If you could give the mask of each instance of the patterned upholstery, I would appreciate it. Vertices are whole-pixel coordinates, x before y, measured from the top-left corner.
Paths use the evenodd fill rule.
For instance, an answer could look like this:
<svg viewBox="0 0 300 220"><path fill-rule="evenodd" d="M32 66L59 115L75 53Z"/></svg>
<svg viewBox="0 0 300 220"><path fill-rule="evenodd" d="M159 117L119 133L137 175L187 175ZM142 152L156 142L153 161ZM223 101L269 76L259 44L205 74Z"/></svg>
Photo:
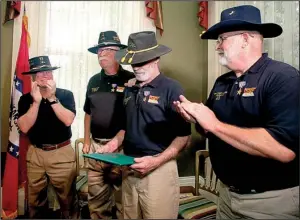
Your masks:
<svg viewBox="0 0 300 220"><path fill-rule="evenodd" d="M216 206L218 195L218 188L219 182L217 178L212 169L209 157L209 152L206 150L200 150L196 152L195 169L195 187L185 187L181 188L180 201L178 216L178 218L183 219L216 219L217 204ZM204 156L204 178L199 176L200 170L200 157Z"/></svg>
<svg viewBox="0 0 300 220"><path fill-rule="evenodd" d="M189 194L181 194L179 210L178 217L181 219L215 219L216 217L216 211L217 207L215 203L207 199L203 196L196 196L191 193L187 193Z"/></svg>

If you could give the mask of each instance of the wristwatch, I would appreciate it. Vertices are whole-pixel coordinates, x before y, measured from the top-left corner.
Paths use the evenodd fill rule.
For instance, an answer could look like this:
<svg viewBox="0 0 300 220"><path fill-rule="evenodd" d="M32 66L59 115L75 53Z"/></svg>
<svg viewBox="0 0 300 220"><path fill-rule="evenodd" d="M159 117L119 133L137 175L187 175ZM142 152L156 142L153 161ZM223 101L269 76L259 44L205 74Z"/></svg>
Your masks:
<svg viewBox="0 0 300 220"><path fill-rule="evenodd" d="M53 101L49 101L49 103L50 105L58 103L60 103L58 99L59 98L55 98Z"/></svg>

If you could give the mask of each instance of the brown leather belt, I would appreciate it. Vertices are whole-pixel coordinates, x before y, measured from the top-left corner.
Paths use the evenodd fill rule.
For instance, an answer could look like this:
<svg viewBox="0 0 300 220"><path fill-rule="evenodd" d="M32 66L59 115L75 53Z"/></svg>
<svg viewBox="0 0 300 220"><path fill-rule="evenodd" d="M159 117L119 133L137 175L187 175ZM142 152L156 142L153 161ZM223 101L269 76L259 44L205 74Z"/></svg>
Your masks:
<svg viewBox="0 0 300 220"><path fill-rule="evenodd" d="M45 151L49 151L53 150L58 149L65 146L70 144L71 142L72 141L68 140L61 143L57 144L40 144L34 145L39 148L40 148Z"/></svg>
<svg viewBox="0 0 300 220"><path fill-rule="evenodd" d="M103 145L108 143L111 139L104 139L96 138L92 138L94 142L99 143L97 144L102 144Z"/></svg>

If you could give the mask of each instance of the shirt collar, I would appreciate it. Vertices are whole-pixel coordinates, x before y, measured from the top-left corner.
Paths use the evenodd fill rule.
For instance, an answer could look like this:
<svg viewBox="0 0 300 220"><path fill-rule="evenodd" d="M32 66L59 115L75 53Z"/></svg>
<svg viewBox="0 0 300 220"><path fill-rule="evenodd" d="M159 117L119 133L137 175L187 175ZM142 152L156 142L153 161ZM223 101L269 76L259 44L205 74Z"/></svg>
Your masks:
<svg viewBox="0 0 300 220"><path fill-rule="evenodd" d="M160 86L162 79L163 81L164 76L161 72L159 75L155 77L152 81L147 84L146 84L142 87L146 87L149 86L155 88L159 86ZM139 87L138 80L134 86L136 87Z"/></svg>
<svg viewBox="0 0 300 220"><path fill-rule="evenodd" d="M241 76L248 74L251 74L258 73L262 67L263 67L266 62L267 61L271 59L269 58L267 53L263 53L261 57ZM225 79L228 80L236 80L237 78L234 72L232 71L227 74L226 75Z"/></svg>
<svg viewBox="0 0 300 220"><path fill-rule="evenodd" d="M263 65L264 67L265 62L271 59L269 58L267 53L263 53L261 57L250 67L246 73L258 73L260 70Z"/></svg>
<svg viewBox="0 0 300 220"><path fill-rule="evenodd" d="M103 70L102 68L100 75L101 73L101 79L105 79L105 80L109 79L113 79L119 77L122 72L124 71L121 65L119 65L119 67L118 72L114 75L109 75L105 74L104 68Z"/></svg>

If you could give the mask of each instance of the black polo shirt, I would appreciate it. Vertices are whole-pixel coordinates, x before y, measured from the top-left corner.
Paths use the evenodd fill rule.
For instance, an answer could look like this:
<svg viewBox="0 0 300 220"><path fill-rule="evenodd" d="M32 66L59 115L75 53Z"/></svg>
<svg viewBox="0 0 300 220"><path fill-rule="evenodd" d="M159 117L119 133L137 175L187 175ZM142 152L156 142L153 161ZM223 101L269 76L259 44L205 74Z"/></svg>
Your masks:
<svg viewBox="0 0 300 220"><path fill-rule="evenodd" d="M58 144L63 142L71 138L72 134L71 130L71 126L66 126L63 122L59 120L47 99L42 99L40 104L38 113L36 121L34 125L30 129L27 134L31 143L36 145L43 144ZM76 114L74 97L72 92L68 90L57 88L55 95L59 100L62 106ZM33 102L33 99L30 93L28 93L21 96L18 105L18 113L20 118L23 115L28 111L30 107Z"/></svg>
<svg viewBox="0 0 300 220"><path fill-rule="evenodd" d="M179 95L183 95L183 90L177 81L160 74L148 84L141 87L137 85L126 89L124 100L124 103L126 115L126 120L124 144L124 154L136 157L151 155L155 155L164 151L177 136L187 136L191 134L191 129L190 124L185 121L176 111L173 105L173 101L179 100Z"/></svg>
<svg viewBox="0 0 300 220"><path fill-rule="evenodd" d="M99 73L95 75L90 79L87 87L85 105L84 103L84 109L85 113L91 115L91 133L93 138L111 138L115 136L117 132L121 129L122 120L124 119L123 114L123 104L124 90L125 88L124 83L128 82L128 80L134 77L133 73L125 70L120 66L118 73L116 75L110 76L105 74L104 69Z"/></svg>
<svg viewBox="0 0 300 220"><path fill-rule="evenodd" d="M295 152L297 158L288 163L283 163L275 160L257 156L253 156L237 149L226 143L211 133L208 134L210 155L213 168L216 174L221 181L228 185L238 188L244 188L268 190L287 188L299 185L299 81L299 71L287 64L270 59L265 53L263 55L247 72L238 78L235 76L234 72L230 72L221 76L217 79L208 99L207 105L215 114L220 121L243 128L264 128L274 138L280 143Z"/></svg>

